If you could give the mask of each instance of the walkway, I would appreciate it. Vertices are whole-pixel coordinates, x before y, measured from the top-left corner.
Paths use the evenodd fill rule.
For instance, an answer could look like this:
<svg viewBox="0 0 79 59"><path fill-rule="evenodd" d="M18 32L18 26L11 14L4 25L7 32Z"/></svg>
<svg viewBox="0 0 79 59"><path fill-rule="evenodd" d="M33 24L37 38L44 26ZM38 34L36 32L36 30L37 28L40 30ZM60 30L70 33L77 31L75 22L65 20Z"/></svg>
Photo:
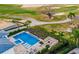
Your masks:
<svg viewBox="0 0 79 59"><path fill-rule="evenodd" d="M68 19L65 20L58 21L52 22L44 22L36 20L32 18L29 18L24 20L30 20L32 23L29 25L32 26L42 25L49 24L59 24L64 23L71 22L71 19L66 18Z"/></svg>

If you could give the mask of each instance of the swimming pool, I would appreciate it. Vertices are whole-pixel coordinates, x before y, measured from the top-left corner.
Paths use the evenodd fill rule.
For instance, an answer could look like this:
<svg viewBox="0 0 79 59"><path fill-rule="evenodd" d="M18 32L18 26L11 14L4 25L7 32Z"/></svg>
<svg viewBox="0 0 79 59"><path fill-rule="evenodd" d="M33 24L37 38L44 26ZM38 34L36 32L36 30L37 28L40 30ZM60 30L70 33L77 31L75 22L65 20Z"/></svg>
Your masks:
<svg viewBox="0 0 79 59"><path fill-rule="evenodd" d="M33 35L29 33L25 32L21 32L23 33L18 34L12 38L16 39L15 40L16 45L17 44L21 43L25 45L30 45L31 46L37 43L38 41L39 43L39 39Z"/></svg>

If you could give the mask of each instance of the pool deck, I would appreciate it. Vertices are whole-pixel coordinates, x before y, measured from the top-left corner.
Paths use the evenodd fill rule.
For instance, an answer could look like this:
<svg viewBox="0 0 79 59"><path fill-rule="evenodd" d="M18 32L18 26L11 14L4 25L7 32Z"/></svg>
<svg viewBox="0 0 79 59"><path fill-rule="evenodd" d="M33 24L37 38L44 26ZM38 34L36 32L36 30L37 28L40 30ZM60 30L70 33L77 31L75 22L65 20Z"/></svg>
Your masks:
<svg viewBox="0 0 79 59"><path fill-rule="evenodd" d="M12 47L12 48L2 53L3 54L15 54L14 47Z"/></svg>
<svg viewBox="0 0 79 59"><path fill-rule="evenodd" d="M26 53L23 54L29 54L29 53L35 54L37 52L41 50L45 47L45 44L41 45L39 42L36 43L30 47L32 47L26 48ZM21 33L25 32L25 31L22 31L22 32L16 34L17 34L10 37L9 38L11 42L13 42L14 43L14 38L13 37ZM15 49L16 51L15 51L15 54L18 49L21 49L22 52L23 48L21 48L20 46L18 47L18 45L15 44L15 48L17 48L17 49ZM26 33L28 33L35 37L38 38L39 41L42 41L43 40L38 37L27 31ZM19 55L21 52L17 52ZM25 46L24 46L25 47ZM25 50L25 49L24 50Z"/></svg>

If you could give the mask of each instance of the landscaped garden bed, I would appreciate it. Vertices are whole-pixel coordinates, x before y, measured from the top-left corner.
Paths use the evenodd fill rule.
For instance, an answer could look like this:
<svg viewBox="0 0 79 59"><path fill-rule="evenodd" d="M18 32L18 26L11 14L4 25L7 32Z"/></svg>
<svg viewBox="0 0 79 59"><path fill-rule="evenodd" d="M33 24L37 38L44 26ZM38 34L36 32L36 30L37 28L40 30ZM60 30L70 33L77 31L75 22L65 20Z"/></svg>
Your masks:
<svg viewBox="0 0 79 59"><path fill-rule="evenodd" d="M42 39L45 39L48 35L49 37L49 32L45 31L47 30L39 26L34 26L36 27L29 28L28 31L33 34L37 36Z"/></svg>

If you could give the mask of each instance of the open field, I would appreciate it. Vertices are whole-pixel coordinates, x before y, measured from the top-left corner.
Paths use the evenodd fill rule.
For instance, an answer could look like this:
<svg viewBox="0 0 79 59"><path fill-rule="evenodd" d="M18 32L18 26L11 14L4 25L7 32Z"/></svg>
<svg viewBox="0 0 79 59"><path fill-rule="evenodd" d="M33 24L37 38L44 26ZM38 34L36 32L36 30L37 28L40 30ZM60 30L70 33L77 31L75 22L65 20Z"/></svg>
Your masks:
<svg viewBox="0 0 79 59"><path fill-rule="evenodd" d="M4 17L4 16L2 16L3 14L8 15L9 14L9 15L12 15L13 14L13 15L20 15L21 17L22 15L26 17L32 17L32 18L35 18L36 20L39 20L39 21L59 21L59 20L63 20L66 19L68 12L70 12L70 11L76 11L76 13L79 11L76 11L78 9L78 5L71 5L71 6L67 6L65 5L65 6L62 6L62 5L37 5L37 6L36 5L33 5L33 7L30 7L31 5L25 5L26 7L25 8L22 8L22 5L0 5L0 14L1 15L0 18L8 18L9 16L6 16ZM55 14L62 13L62 12L66 14L58 15L58 16L52 16L52 19L49 19L48 16L46 14L43 14L41 13L42 11L48 11L48 9L46 10L46 7L48 6L51 10L49 11L54 12ZM36 6L35 8L34 6ZM58 8L58 7L60 7ZM30 8L29 7L30 7Z"/></svg>

